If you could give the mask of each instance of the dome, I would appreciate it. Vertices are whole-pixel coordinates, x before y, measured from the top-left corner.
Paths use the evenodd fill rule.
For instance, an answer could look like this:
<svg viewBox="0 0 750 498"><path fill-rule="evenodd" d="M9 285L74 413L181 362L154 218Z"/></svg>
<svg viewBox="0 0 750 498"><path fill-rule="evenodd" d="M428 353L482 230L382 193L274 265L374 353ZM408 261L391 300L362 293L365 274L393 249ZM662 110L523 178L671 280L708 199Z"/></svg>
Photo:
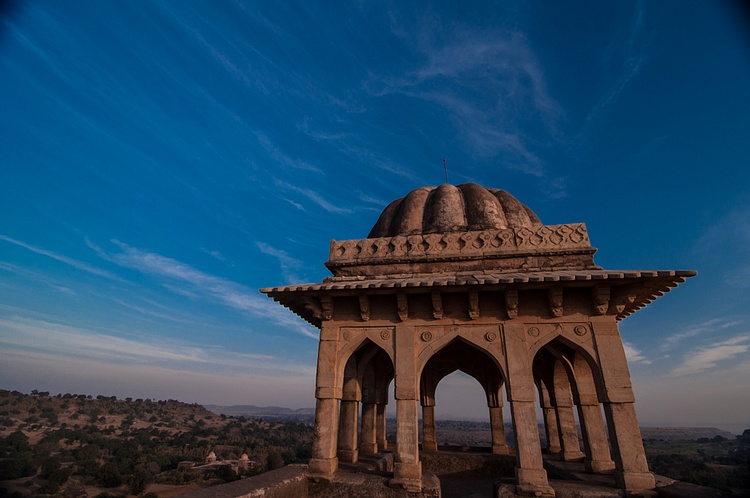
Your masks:
<svg viewBox="0 0 750 498"><path fill-rule="evenodd" d="M369 234L367 238L393 237L400 235L409 235L528 227L539 227L543 225L534 213L510 194L500 189L486 188L474 183L466 183L458 186L447 184L436 187L422 187L414 190L404 197L391 202L384 210Z"/></svg>

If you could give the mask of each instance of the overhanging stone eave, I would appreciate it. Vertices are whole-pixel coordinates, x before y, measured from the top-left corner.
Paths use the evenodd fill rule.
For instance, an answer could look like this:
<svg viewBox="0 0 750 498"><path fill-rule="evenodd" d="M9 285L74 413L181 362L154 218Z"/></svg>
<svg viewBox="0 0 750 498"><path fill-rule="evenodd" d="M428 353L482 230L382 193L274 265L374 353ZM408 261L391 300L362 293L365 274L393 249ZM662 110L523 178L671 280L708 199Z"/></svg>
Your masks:
<svg viewBox="0 0 750 498"><path fill-rule="evenodd" d="M329 278L320 283L311 283L259 289L264 293L309 323L320 328L323 322L310 307L310 299L322 296L351 296L363 293L380 294L393 294L396 290L407 293L421 293L436 290L443 292L461 292L461 287L471 288L479 286L488 291L501 291L508 288L527 289L538 289L552 286L573 287L594 287L598 285L610 285L614 287L640 282L645 284L615 316L621 320L649 304L687 279L698 274L693 270L571 270L572 271L461 274L434 274L405 276L401 278L366 279L356 278Z"/></svg>
<svg viewBox="0 0 750 498"><path fill-rule="evenodd" d="M361 278L357 277L343 278L330 277L319 283L308 283L258 289L270 297L286 293L326 291L359 290L394 288L435 287L463 285L512 284L520 284L550 282L598 282L605 281L616 282L624 280L653 279L666 279L675 281L675 285L698 273L694 270L614 270L597 269L589 270L536 271L524 272L462 272L454 273L399 275L396 279L385 276L381 278Z"/></svg>

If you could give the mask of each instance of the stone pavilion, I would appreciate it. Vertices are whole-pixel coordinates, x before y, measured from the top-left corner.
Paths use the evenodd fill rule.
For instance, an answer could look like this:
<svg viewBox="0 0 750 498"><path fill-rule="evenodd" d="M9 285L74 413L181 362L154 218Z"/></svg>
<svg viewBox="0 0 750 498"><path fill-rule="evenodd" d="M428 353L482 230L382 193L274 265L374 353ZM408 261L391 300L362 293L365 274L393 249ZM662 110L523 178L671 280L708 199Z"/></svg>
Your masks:
<svg viewBox="0 0 750 498"><path fill-rule="evenodd" d="M360 455L393 450L395 457L391 484L416 493L422 489L421 452L437 452L434 417L436 387L443 378L459 369L477 380L485 392L491 425L493 453L515 455L516 490L521 495L554 496L542 461L543 451L566 461L583 461L589 473L614 473L617 485L628 492L651 489L656 485L646 461L634 404L634 395L618 323L697 272L662 270L604 270L596 265L585 224L544 225L532 211L507 192L471 183L418 188L387 206L366 239L332 241L327 266L333 275L318 283L261 289L264 293L320 329L316 385L315 442L308 472L322 479L331 478L342 462L356 463ZM389 449L385 432L386 408L390 383L395 381L396 446ZM504 391L510 407L514 438L513 448L506 444L502 407ZM542 411L547 445L542 449L536 407ZM419 440L420 408L423 438ZM583 435L579 445L577 422Z"/></svg>

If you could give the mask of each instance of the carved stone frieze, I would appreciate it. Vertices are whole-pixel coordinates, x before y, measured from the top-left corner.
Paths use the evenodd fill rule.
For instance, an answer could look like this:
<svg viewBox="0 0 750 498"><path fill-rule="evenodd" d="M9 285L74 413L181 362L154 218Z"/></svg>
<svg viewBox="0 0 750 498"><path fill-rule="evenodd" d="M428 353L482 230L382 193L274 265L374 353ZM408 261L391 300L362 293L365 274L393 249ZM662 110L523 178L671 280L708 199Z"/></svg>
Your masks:
<svg viewBox="0 0 750 498"><path fill-rule="evenodd" d="M372 260L428 257L432 256L440 259L463 256L487 256L492 254L561 251L575 249L591 249L585 223L572 224L550 225L492 230L419 234L414 235L338 241L331 241L328 265L333 265Z"/></svg>

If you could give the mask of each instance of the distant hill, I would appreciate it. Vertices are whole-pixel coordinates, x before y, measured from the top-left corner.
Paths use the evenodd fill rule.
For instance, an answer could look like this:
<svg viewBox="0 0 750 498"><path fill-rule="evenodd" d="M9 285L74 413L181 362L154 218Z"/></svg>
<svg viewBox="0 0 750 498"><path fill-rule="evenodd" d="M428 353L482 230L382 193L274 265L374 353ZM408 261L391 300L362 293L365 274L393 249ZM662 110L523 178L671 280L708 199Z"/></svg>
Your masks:
<svg viewBox="0 0 750 498"><path fill-rule="evenodd" d="M300 418L307 418L314 417L314 408L309 408L293 409L275 406L270 406L264 407L252 405L233 405L229 406L217 405L203 405L206 409L216 414L223 414L228 416L263 417Z"/></svg>
<svg viewBox="0 0 750 498"><path fill-rule="evenodd" d="M718 436L728 439L734 439L736 434L713 427L641 427L641 434L643 439L664 440L697 440L703 438L711 439Z"/></svg>

